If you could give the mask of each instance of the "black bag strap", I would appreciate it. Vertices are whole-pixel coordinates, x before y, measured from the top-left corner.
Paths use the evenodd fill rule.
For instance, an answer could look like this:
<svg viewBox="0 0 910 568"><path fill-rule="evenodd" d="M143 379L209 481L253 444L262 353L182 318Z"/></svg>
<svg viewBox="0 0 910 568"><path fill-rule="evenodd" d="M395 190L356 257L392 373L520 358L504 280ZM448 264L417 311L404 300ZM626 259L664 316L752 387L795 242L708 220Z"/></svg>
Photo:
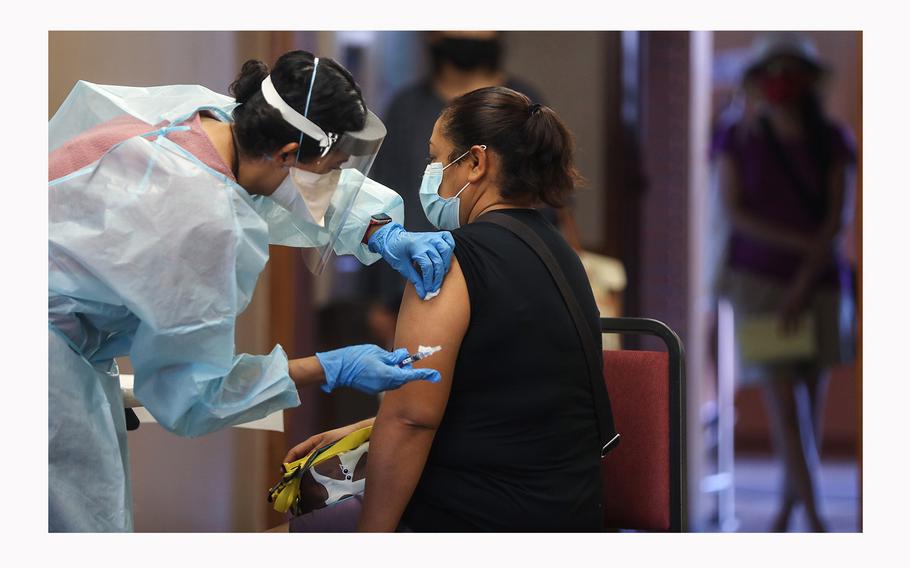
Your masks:
<svg viewBox="0 0 910 568"><path fill-rule="evenodd" d="M489 222L503 227L514 234L536 253L548 270L560 292L574 323L585 354L596 414L601 444L601 458L616 446L620 438L615 428L610 401L602 373L602 350L596 346L590 330L587 326L580 306L553 254L541 238L526 224L508 215L493 211L480 216L475 222Z"/></svg>
<svg viewBox="0 0 910 568"><path fill-rule="evenodd" d="M821 220L825 218L827 211L827 187L823 185L821 195L815 195L806 179L800 174L791 156L783 146L768 117L764 114L759 120L763 133L773 150L784 172L794 184L797 190L797 194L810 214ZM827 179L822 181L826 183Z"/></svg>

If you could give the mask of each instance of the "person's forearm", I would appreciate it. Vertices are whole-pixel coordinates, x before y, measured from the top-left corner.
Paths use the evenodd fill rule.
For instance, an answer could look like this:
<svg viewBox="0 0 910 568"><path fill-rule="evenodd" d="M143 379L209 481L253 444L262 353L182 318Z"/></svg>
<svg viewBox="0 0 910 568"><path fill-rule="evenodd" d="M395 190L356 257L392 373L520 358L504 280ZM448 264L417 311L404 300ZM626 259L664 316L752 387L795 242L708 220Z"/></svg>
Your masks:
<svg viewBox="0 0 910 568"><path fill-rule="evenodd" d="M325 377L323 368L318 359L314 356L309 357L289 360L289 374L298 389L305 386L318 385L325 383Z"/></svg>
<svg viewBox="0 0 910 568"><path fill-rule="evenodd" d="M396 417L383 417L380 411L379 421L375 423L371 439L363 508L358 527L360 532L394 532L420 478L435 435L436 429L412 425Z"/></svg>
<svg viewBox="0 0 910 568"><path fill-rule="evenodd" d="M827 269L835 255L835 251L837 244L837 238L842 228L840 207L842 207L842 198L839 198L829 212L822 226L813 237L811 249L805 258L796 280L798 284L806 289L811 288Z"/></svg>
<svg viewBox="0 0 910 568"><path fill-rule="evenodd" d="M370 417L354 424L355 430L358 430L373 425L376 417Z"/></svg>

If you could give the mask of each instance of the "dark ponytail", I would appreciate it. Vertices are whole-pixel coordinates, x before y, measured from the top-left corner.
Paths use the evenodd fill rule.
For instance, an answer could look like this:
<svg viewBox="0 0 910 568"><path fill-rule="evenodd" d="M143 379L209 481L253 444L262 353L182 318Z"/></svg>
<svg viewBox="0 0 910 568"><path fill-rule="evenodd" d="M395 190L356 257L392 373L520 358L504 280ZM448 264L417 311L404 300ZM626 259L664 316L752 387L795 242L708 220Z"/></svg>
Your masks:
<svg viewBox="0 0 910 568"><path fill-rule="evenodd" d="M249 60L244 63L238 76L234 82L229 86L229 93L234 96L237 102L243 104L247 103L253 95L260 91L260 86L263 80L268 76L269 72L268 66L264 63L258 60Z"/></svg>
<svg viewBox="0 0 910 568"><path fill-rule="evenodd" d="M454 150L448 161L454 159L475 144L484 144L501 158L499 186L502 196L506 199L535 204L543 203L556 208L564 206L575 187L583 181L574 167L574 141L571 134L553 110L543 105L533 104L525 95L504 87L490 87L473 91L453 100L443 111L443 133L454 143Z"/></svg>
<svg viewBox="0 0 910 568"><path fill-rule="evenodd" d="M261 83L269 74L275 88L284 101L298 112L304 114L314 67L314 55L308 52L299 50L286 53L279 58L271 71L262 61L250 60L245 63L229 90L240 105L233 112L238 143L244 156L254 158L269 155L289 143L300 141L300 131L285 121L279 111L266 102L261 91ZM349 72L331 58L320 58L309 106L307 117L325 131L338 134L362 129L366 119L366 109L360 89ZM300 152L301 158L314 158L320 154L318 142L304 135Z"/></svg>

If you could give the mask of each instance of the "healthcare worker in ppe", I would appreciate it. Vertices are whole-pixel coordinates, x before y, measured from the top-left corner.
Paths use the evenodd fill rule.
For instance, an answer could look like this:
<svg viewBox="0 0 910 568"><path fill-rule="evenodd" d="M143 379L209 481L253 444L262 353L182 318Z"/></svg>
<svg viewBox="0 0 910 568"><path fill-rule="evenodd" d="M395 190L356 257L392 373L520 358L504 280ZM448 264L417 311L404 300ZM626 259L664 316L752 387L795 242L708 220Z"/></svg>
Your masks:
<svg viewBox="0 0 910 568"><path fill-rule="evenodd" d="M79 82L49 123L49 527L50 531L130 531L133 525L125 417L115 357L129 355L135 373L134 394L163 427L182 436L197 436L299 405L298 387L320 383L327 392L342 385L370 393L396 388L411 380L438 381L438 371L396 365L407 356L403 349L391 353L374 345L354 346L291 361L279 345L266 355L234 354L235 320L249 303L257 280L267 261L269 243L300 247L314 273L322 270L331 254L352 254L367 265L382 257L416 285L424 298L437 291L449 264L454 243L449 233L408 233L401 228L403 205L399 194L365 177L386 132L383 124L366 107L353 77L336 62L298 50L281 56L271 71L259 61L248 61L231 87L235 100L199 86L121 87Z"/></svg>

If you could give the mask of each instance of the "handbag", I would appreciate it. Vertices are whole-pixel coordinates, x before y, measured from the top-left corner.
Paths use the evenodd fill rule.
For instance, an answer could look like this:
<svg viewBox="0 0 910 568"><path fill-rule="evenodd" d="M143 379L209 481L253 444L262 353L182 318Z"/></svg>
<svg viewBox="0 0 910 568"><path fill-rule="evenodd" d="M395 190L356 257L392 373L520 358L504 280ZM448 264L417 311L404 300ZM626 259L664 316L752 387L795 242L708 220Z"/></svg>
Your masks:
<svg viewBox="0 0 910 568"><path fill-rule="evenodd" d="M363 493L364 489L370 436L372 431L372 425L357 430L330 444L314 450L304 457L293 462L282 464L284 472L280 481L268 491L268 502L272 503L275 510L284 513L290 512L294 516L302 515L337 503Z"/></svg>
<svg viewBox="0 0 910 568"><path fill-rule="evenodd" d="M811 360L816 356L817 350L815 319L811 311L799 320L798 326L794 332L785 334L780 328L780 317L776 314L768 314L745 316L736 326L736 333L741 357L744 362L755 364L788 362L792 361Z"/></svg>

